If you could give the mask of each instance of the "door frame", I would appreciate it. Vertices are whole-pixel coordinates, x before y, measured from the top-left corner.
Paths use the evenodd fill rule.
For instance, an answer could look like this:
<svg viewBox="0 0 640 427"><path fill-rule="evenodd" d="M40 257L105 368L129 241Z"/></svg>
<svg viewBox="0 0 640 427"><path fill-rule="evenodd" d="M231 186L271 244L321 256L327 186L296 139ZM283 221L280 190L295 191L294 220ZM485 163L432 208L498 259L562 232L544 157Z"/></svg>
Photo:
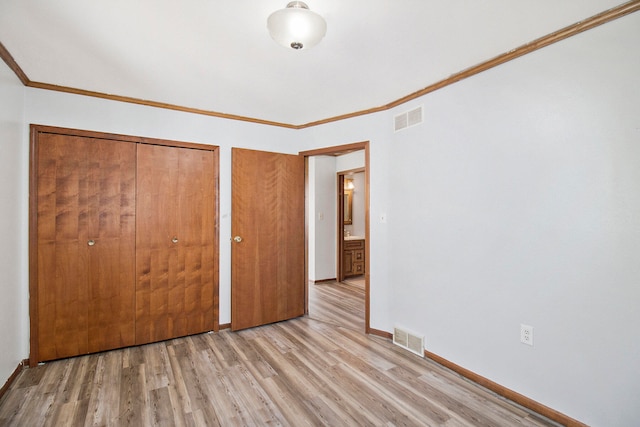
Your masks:
<svg viewBox="0 0 640 427"><path fill-rule="evenodd" d="M364 165L365 182L365 260L365 298L365 333L369 334L372 332L370 326L370 234L370 164L369 141L364 141L349 144L334 146L299 152L298 154L305 157L305 197L308 197L309 188L308 183L308 158L314 156L322 155L337 156L350 153L356 151L364 150L365 166ZM306 282L305 313L308 313L309 278L308 263L309 241L309 224L310 212L308 212L308 203L305 203L305 272ZM338 206L338 212L342 211Z"/></svg>
<svg viewBox="0 0 640 427"><path fill-rule="evenodd" d="M337 176L336 201L337 199L336 238L336 281L341 282L345 279L344 268L344 224L344 184L345 174L338 171Z"/></svg>
<svg viewBox="0 0 640 427"><path fill-rule="evenodd" d="M336 239L337 243L336 280L340 282L344 281L345 277L344 249L344 234L343 230L345 225L344 220L344 199L345 195L344 190L344 183L347 176L351 176L355 173L361 173L366 171L366 167L362 167L358 168L337 172L337 179L336 198L338 205L336 222L337 226L337 230ZM365 262L365 269L368 263ZM365 187L365 195L367 190Z"/></svg>

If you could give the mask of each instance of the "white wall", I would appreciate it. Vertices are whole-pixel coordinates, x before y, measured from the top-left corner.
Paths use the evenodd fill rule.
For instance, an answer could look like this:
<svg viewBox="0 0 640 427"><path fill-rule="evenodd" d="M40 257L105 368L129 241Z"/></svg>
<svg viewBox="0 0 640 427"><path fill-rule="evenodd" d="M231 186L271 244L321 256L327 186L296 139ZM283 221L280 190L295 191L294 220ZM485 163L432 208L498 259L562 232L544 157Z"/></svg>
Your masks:
<svg viewBox="0 0 640 427"><path fill-rule="evenodd" d="M640 325L640 79L640 13L636 13L423 97L425 124L394 134L388 165L396 191L390 192L388 201L395 211L389 222L389 251L393 322L425 333L427 349L451 361L593 426L636 426L640 417L640 341L635 329ZM520 323L534 326L534 348L519 343Z"/></svg>
<svg viewBox="0 0 640 427"><path fill-rule="evenodd" d="M0 60L0 234L2 241L0 250L0 388L17 367L21 360L25 359L28 351L28 319L25 315L28 301L27 256L28 247L26 231L28 214L26 214L27 202L24 195L28 193L27 176L28 149L23 144L24 89L17 76Z"/></svg>
<svg viewBox="0 0 640 427"><path fill-rule="evenodd" d="M309 210L310 214L309 223L309 280L315 281L336 278L336 254L337 222L336 199L335 193L337 185L337 179L335 170L336 164L336 158L332 156L314 156L309 158L309 197L311 205Z"/></svg>
<svg viewBox="0 0 640 427"><path fill-rule="evenodd" d="M348 171L365 167L365 163L364 150L359 150L349 153L345 154L335 157L335 172L341 172Z"/></svg>
<svg viewBox="0 0 640 427"><path fill-rule="evenodd" d="M352 202L353 212L351 225L345 225L344 229L349 231L352 236L365 236L365 212L364 208L365 204L365 187L364 183L365 179L364 172L359 172L348 177L354 180L355 190L352 195ZM357 169L361 169L365 167L365 158L364 149L336 157L336 172L340 172L351 171Z"/></svg>

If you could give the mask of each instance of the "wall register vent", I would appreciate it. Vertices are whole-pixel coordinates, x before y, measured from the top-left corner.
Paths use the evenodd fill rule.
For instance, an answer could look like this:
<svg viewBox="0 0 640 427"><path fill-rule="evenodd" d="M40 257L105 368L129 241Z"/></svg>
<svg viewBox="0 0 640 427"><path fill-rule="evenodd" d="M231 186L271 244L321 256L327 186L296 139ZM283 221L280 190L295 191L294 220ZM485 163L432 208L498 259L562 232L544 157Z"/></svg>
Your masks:
<svg viewBox="0 0 640 427"><path fill-rule="evenodd" d="M421 336L395 326L393 336L393 343L412 352L413 353L422 357L424 357L424 336Z"/></svg>
<svg viewBox="0 0 640 427"><path fill-rule="evenodd" d="M394 131L397 132L404 129L423 123L423 110L422 105L418 107L413 109L397 115L394 118Z"/></svg>

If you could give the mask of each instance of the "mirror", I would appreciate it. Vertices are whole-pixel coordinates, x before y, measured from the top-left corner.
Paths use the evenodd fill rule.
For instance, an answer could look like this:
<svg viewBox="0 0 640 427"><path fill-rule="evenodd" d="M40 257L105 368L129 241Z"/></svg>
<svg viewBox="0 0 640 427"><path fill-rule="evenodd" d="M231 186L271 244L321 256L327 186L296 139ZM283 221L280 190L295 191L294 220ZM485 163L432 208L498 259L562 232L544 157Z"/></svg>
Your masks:
<svg viewBox="0 0 640 427"><path fill-rule="evenodd" d="M344 200L344 225L352 225L352 207L353 185L353 179L349 179L345 178L344 183L345 181Z"/></svg>

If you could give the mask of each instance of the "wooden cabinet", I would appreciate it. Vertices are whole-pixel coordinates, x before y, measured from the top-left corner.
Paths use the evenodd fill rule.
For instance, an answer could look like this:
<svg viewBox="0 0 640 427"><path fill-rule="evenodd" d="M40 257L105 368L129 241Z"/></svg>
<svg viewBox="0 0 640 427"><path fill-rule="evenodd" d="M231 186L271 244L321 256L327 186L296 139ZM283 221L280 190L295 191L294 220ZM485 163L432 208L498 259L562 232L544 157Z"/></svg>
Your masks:
<svg viewBox="0 0 640 427"><path fill-rule="evenodd" d="M30 285L31 349L30 363L67 357L167 339L217 329L217 152L210 146L164 141L32 125L32 153L30 202Z"/></svg>
<svg viewBox="0 0 640 427"><path fill-rule="evenodd" d="M345 277L365 274L365 242L362 238L357 240L345 240L343 244L343 259L344 273Z"/></svg>

